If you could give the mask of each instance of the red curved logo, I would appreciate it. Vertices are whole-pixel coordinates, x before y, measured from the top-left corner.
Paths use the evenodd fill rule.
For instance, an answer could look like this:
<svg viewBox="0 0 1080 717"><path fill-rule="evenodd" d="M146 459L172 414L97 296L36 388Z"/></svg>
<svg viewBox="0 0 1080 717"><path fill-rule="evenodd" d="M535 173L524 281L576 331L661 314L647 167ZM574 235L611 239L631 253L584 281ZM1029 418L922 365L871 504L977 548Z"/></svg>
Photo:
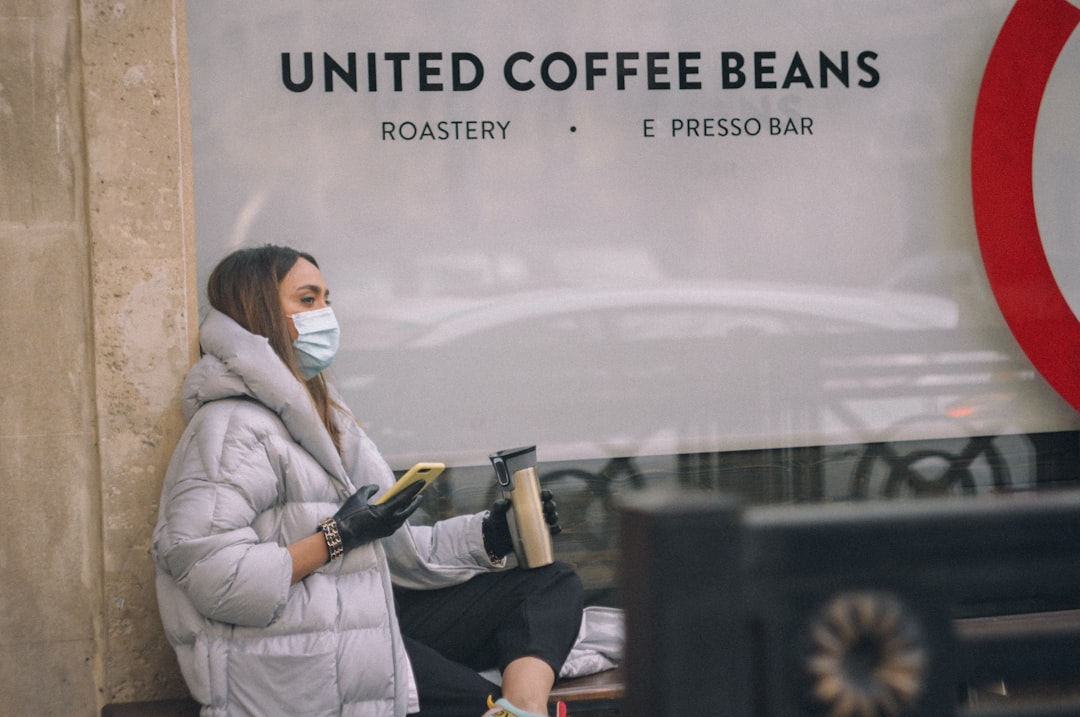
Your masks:
<svg viewBox="0 0 1080 717"><path fill-rule="evenodd" d="M1080 10L1065 0L1018 0L1007 18L989 58L977 101L972 142L972 188L976 228L988 278L1007 324L1036 369L1063 398L1080 411L1080 322L1071 310L1054 277L1044 249L1036 218L1033 185L1033 151L1039 108L1053 67L1069 37L1080 22Z"/></svg>

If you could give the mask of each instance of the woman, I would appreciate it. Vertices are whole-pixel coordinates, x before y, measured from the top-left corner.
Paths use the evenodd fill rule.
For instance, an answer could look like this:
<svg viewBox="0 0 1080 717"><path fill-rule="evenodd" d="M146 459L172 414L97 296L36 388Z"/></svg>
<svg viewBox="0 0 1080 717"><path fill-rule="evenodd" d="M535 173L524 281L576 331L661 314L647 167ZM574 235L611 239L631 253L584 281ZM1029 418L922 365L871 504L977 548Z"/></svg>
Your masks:
<svg viewBox="0 0 1080 717"><path fill-rule="evenodd" d="M210 308L199 333L203 355L185 380L183 398L188 424L167 470L153 543L160 612L186 681L205 715L406 715L461 717L546 714L549 692L579 629L583 592L576 574L563 563L534 570L501 570L512 547L503 503L484 513L453 517L425 527L406 523L421 498L410 490L379 506L371 501L395 481L391 470L323 376L338 346L338 330L322 275L313 257L286 247L266 246L234 252L219 264L208 281ZM491 666L502 669L501 689L476 673ZM550 494L545 494L545 514L555 533L557 517Z"/></svg>

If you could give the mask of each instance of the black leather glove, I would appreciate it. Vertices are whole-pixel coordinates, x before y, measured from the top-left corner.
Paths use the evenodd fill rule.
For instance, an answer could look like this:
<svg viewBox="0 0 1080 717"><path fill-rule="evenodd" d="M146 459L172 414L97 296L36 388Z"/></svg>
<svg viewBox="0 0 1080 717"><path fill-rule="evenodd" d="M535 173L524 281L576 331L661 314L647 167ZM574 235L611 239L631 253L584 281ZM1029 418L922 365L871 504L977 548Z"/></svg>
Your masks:
<svg viewBox="0 0 1080 717"><path fill-rule="evenodd" d="M390 535L400 528L421 503L423 497L418 494L425 485L421 482L417 482L385 503L378 505L369 504L370 497L380 489L374 484L365 485L350 496L333 517L342 541L342 546L345 551Z"/></svg>
<svg viewBox="0 0 1080 717"><path fill-rule="evenodd" d="M541 495L542 507L544 515L545 521L548 524L551 535L558 535L562 529L559 523L559 515L557 509L557 505L550 490L542 490Z"/></svg>
<svg viewBox="0 0 1080 717"><path fill-rule="evenodd" d="M514 547L507 517L511 504L508 499L499 499L493 505L489 513L482 522L482 527L485 550L493 560L498 560L513 551ZM561 533L561 527L558 523L559 518L556 503L550 490L542 490L541 495L542 508L545 521L549 527L550 532L553 536Z"/></svg>

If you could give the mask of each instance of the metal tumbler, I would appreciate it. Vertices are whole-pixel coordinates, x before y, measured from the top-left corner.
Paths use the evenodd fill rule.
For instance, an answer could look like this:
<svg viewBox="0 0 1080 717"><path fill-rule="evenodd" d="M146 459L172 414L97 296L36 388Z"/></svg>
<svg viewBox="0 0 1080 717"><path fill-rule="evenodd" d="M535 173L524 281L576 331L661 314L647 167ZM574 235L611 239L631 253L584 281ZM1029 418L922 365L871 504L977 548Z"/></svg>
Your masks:
<svg viewBox="0 0 1080 717"><path fill-rule="evenodd" d="M539 477L536 469L535 446L530 446L496 452L490 456L503 497L509 500L511 505L507 518L518 562L522 568L535 568L553 563L554 559L550 529L544 518L541 498Z"/></svg>

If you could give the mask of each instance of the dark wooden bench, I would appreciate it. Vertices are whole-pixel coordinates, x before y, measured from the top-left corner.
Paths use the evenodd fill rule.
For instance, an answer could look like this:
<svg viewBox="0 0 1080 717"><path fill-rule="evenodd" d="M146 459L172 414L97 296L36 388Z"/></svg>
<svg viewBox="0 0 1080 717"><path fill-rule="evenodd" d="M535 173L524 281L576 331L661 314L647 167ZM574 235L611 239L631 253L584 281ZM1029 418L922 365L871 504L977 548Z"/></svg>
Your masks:
<svg viewBox="0 0 1080 717"><path fill-rule="evenodd" d="M571 717L605 717L618 714L618 706L624 692L621 669L615 669L570 680L560 680L552 691L551 700L552 704L559 700L567 703ZM102 710L101 717L199 717L199 705L192 699L169 699L165 700L107 704Z"/></svg>
<svg viewBox="0 0 1080 717"><path fill-rule="evenodd" d="M621 562L628 639L624 664L627 688L622 715L657 717L721 713L730 717L850 716L965 717L1059 717L1080 715L1080 512L1080 494L1048 493L985 498L750 508L716 495L636 495L620 506ZM970 699L971 689L1000 682L1022 697L990 702Z"/></svg>
<svg viewBox="0 0 1080 717"><path fill-rule="evenodd" d="M130 702L105 704L101 713L102 717L198 717L200 709L198 703L190 699L167 699L163 700Z"/></svg>
<svg viewBox="0 0 1080 717"><path fill-rule="evenodd" d="M570 717L589 717L593 715L600 717L619 714L619 710L625 691L622 668L618 667L614 669L573 679L559 681L551 692L551 704L561 700L566 703Z"/></svg>

